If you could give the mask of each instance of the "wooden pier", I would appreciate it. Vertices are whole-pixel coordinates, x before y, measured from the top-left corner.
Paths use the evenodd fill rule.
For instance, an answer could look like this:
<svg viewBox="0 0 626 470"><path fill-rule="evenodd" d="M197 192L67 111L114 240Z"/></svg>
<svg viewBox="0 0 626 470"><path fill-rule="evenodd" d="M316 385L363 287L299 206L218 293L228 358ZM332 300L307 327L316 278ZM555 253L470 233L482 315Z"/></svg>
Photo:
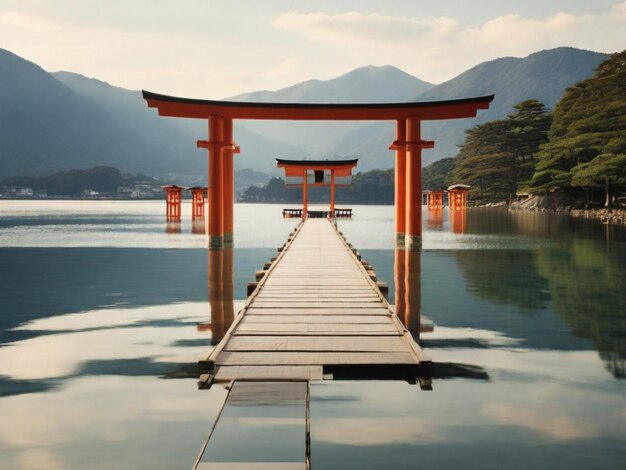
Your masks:
<svg viewBox="0 0 626 470"><path fill-rule="evenodd" d="M216 383L228 384L229 394L211 432L193 467L198 470L241 468L258 469L310 469L310 381L341 379L401 379L429 389L431 360L420 348L386 300L386 284L377 282L375 273L337 229L330 219L319 218L302 221L279 250L278 256L257 274L257 282L247 301L218 345L199 361L201 371L200 388L207 388Z"/></svg>
<svg viewBox="0 0 626 470"><path fill-rule="evenodd" d="M392 375L415 379L430 361L394 313L380 289L370 268L362 264L353 250L329 219L311 219L299 224L277 258L260 277L258 284L220 343L199 362L202 372L201 382L209 386L213 383L237 380L320 380L336 373L349 377L380 378Z"/></svg>
<svg viewBox="0 0 626 470"><path fill-rule="evenodd" d="M284 208L282 212L283 214L283 218L302 218L303 213L303 209L291 208ZM331 210L307 210L307 218L327 218L331 217ZM352 208L334 208L334 218L352 218Z"/></svg>

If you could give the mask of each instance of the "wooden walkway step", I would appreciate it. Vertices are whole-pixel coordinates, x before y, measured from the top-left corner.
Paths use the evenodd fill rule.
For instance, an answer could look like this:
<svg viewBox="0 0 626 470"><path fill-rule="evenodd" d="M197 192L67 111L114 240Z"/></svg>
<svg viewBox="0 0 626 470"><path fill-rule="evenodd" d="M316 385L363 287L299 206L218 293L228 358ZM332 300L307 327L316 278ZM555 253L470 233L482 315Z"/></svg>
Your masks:
<svg viewBox="0 0 626 470"><path fill-rule="evenodd" d="M383 370L397 368L416 378L421 365L430 361L400 322L372 277L371 272L362 264L352 248L328 219L310 219L299 225L296 231L267 270L259 274L260 282L220 343L198 363L205 373L200 380L208 384L238 380L318 380L332 377L333 366L341 368L343 377L353 366L362 379L364 370L371 368L373 378Z"/></svg>

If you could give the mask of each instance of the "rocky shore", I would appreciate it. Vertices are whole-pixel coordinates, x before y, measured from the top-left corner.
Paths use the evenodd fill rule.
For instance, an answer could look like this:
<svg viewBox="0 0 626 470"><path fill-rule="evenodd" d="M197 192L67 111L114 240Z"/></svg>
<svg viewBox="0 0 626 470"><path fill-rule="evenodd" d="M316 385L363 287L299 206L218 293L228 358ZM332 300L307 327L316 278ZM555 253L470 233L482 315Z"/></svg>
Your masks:
<svg viewBox="0 0 626 470"><path fill-rule="evenodd" d="M583 203L575 200L569 195L562 193L555 193L553 194L532 196L525 200L514 202L509 206L509 210L553 211L557 213L568 213L571 217L592 218L598 218L604 223L618 225L622 225L626 224L626 209L622 207L609 210L605 208L585 208ZM501 207L506 207L506 203L501 203ZM498 206L493 204L490 206Z"/></svg>

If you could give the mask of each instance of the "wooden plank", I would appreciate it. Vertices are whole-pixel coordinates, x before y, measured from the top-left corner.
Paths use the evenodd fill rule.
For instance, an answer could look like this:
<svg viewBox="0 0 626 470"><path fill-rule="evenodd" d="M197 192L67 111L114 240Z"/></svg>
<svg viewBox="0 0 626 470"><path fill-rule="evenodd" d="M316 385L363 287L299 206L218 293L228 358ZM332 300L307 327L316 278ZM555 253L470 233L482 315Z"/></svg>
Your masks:
<svg viewBox="0 0 626 470"><path fill-rule="evenodd" d="M341 300L348 299L346 300L365 299L379 299L379 296L374 292L370 290L370 292L355 292L351 293L329 292L320 291L302 292L273 292L264 290L257 295L257 299L263 298L278 299L285 299L289 300L301 298L306 299L316 299L314 298Z"/></svg>
<svg viewBox="0 0 626 470"><path fill-rule="evenodd" d="M369 337L351 336L233 336L226 345L224 351L327 351L381 352L399 352L406 351L406 345L402 338L395 336L373 336Z"/></svg>
<svg viewBox="0 0 626 470"><path fill-rule="evenodd" d="M322 380L323 376L323 370L322 366L298 365L300 366L220 366L214 378L215 382L229 382L233 380L298 380Z"/></svg>
<svg viewBox="0 0 626 470"><path fill-rule="evenodd" d="M324 279L323 277L315 278L305 278L299 277L297 278L293 277L282 279L274 279L271 275L264 285L268 286L268 287L277 285L284 286L292 286L290 287L299 286L306 284L312 286L322 287L335 286L337 285L337 280L329 279ZM341 285L346 286L359 287L368 288L370 285L364 277L362 278L357 278L345 279L341 281Z"/></svg>
<svg viewBox="0 0 626 470"><path fill-rule="evenodd" d="M352 352L237 352L223 351L218 357L216 362L217 366L228 365L345 365L372 365L376 364L417 365L418 361L413 354L406 352L378 352L374 353Z"/></svg>
<svg viewBox="0 0 626 470"><path fill-rule="evenodd" d="M242 320L242 324L261 323L276 323L280 324L295 323L320 324L328 323L341 324L383 324L388 325L390 322L390 317L387 315L360 315L356 314L350 315L284 315L268 314L258 315L247 313Z"/></svg>
<svg viewBox="0 0 626 470"><path fill-rule="evenodd" d="M243 403L250 404L283 404L296 402L305 403L307 399L307 385L306 381L277 383L273 382L259 382L237 381L231 389L227 399L226 405L235 405Z"/></svg>
<svg viewBox="0 0 626 470"><path fill-rule="evenodd" d="M321 333L326 334L335 334L339 335L348 334L365 334L363 335L372 334L401 334L394 325L390 322L386 324L357 324L335 323L312 324L300 323L247 323L240 325L234 334L265 333L285 333L302 334L306 333L315 334Z"/></svg>
<svg viewBox="0 0 626 470"><path fill-rule="evenodd" d="M391 316L390 312L385 308L352 308L354 307L339 308L335 307L331 308L326 306L317 308L308 306L307 308L297 308L293 307L277 308L258 307L253 304L247 311L245 315L277 315L275 314L285 315L356 315L360 316L365 315L378 315Z"/></svg>
<svg viewBox="0 0 626 470"><path fill-rule="evenodd" d="M362 299L374 299L379 300L378 295L373 292L359 292L351 293L329 292L320 291L310 292L272 292L264 290L256 296L256 300L263 299L284 299L288 300L297 299L328 299L341 300L345 299L349 300Z"/></svg>
<svg viewBox="0 0 626 470"><path fill-rule="evenodd" d="M335 286L322 287L309 285L300 286L296 287L292 286L283 286L279 285L275 286L269 286L265 285L263 288L263 292L278 293L326 293L349 294L369 293L372 291L370 286L359 287Z"/></svg>
<svg viewBox="0 0 626 470"><path fill-rule="evenodd" d="M200 462L195 468L198 470L304 470L307 468L305 463L295 462Z"/></svg>
<svg viewBox="0 0 626 470"><path fill-rule="evenodd" d="M256 309L316 309L340 309L363 310L372 309L381 310L384 305L382 302L352 302L348 301L344 302L321 301L301 302L295 301L291 302L287 301L253 301L250 306Z"/></svg>

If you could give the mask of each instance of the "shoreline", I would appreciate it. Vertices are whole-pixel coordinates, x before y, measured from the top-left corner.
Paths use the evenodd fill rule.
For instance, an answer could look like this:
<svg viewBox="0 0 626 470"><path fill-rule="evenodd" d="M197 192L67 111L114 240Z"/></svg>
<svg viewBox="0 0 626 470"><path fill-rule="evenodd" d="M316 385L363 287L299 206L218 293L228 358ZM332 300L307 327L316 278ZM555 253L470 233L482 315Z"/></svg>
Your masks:
<svg viewBox="0 0 626 470"><path fill-rule="evenodd" d="M581 207L581 203L573 200L562 194L556 194L541 196L533 196L522 201L518 201L508 205L504 202L500 203L499 207L504 207L511 211L522 211L551 212L563 214L578 218L595 219L599 219L603 224L618 225L626 225L626 208L620 207L609 209L604 207L588 208Z"/></svg>

